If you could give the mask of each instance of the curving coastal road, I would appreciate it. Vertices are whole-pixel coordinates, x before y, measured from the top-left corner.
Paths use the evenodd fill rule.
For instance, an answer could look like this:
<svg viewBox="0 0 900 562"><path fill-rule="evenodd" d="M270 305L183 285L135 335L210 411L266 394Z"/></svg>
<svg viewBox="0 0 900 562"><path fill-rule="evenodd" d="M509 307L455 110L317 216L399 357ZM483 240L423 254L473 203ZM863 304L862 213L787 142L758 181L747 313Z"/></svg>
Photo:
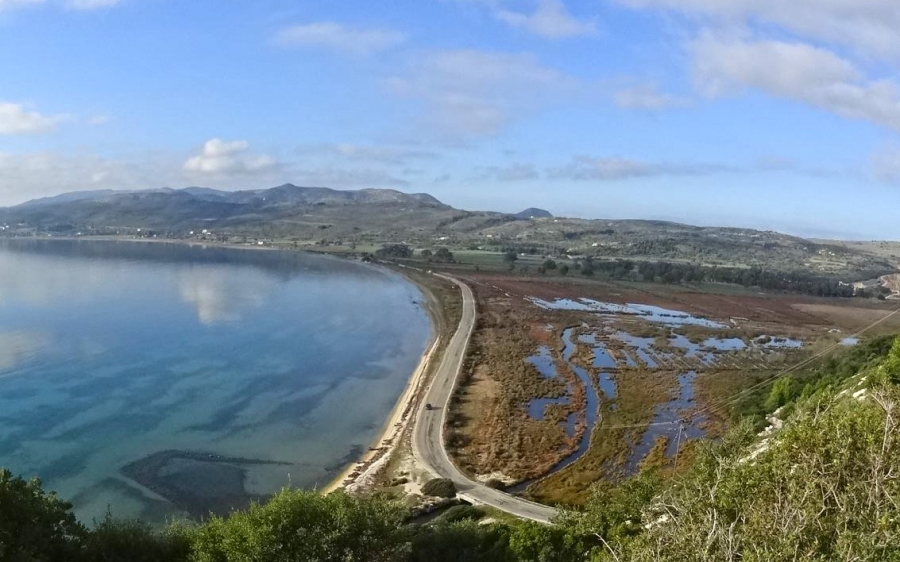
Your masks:
<svg viewBox="0 0 900 562"><path fill-rule="evenodd" d="M473 293L467 285L451 277L435 274L437 276L452 282L461 289L463 304L460 324L448 345L415 419L412 436L412 448L414 456L431 472L439 477L452 479L457 489L459 497L472 503L490 506L521 518L547 523L558 513L555 509L519 498L488 487L470 479L457 468L450 459L445 447L443 430L449 403L465 354L475 324L476 310ZM423 406L428 402L435 408L428 410Z"/></svg>

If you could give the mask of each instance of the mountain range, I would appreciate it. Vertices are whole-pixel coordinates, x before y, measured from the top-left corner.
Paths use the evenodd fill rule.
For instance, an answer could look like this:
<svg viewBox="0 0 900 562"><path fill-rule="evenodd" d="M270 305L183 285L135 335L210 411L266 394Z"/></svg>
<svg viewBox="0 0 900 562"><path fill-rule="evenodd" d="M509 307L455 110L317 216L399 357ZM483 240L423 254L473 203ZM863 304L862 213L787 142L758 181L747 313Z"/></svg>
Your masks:
<svg viewBox="0 0 900 562"><path fill-rule="evenodd" d="M0 235L132 235L150 232L163 238L187 238L205 230L222 241L267 240L282 244L364 246L403 242L421 247L444 245L457 249L520 250L552 255L587 254L602 258L655 259L729 266L756 266L786 270L804 269L818 273L850 276L892 271L900 256L869 253L864 249L813 241L773 232L734 228L700 227L662 221L581 219L555 217L543 209L530 208L516 214L459 210L425 193L410 194L386 189L340 190L287 184L269 189L229 191L199 187L124 192L108 190L75 192L30 201L14 207L0 208Z"/></svg>

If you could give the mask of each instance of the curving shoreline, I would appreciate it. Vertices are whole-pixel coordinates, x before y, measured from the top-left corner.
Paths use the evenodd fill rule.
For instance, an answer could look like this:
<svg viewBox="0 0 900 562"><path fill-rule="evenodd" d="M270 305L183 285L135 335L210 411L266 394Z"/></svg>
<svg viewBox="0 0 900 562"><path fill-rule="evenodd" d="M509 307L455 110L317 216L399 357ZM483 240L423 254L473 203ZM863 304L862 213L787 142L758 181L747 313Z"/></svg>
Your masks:
<svg viewBox="0 0 900 562"><path fill-rule="evenodd" d="M402 276L404 280L416 286L426 298L426 311L432 324L432 337L416 368L412 373L404 389L378 435L362 457L344 469L326 486L319 491L325 495L338 490L355 491L365 486L371 482L401 443L406 432L414 418L417 407L427 388L426 383L432 362L443 341L442 327L437 317L437 309L442 305L426 285L399 271L386 268Z"/></svg>
<svg viewBox="0 0 900 562"><path fill-rule="evenodd" d="M326 494L339 489L353 490L363 487L371 481L401 443L423 395L432 361L445 339L444 328L440 322L442 305L427 282L420 280L396 267L352 261L360 266L373 268L393 276L397 276L399 281L410 283L418 288L424 299L424 307L431 325L431 335L425 350L377 435L359 458L344 468L319 491ZM247 246L216 242L199 242L192 240L168 239L124 239L120 237L90 237L74 238L58 237L59 240L118 243L170 244L178 246L194 246L261 252L279 251L295 253L305 253L345 261L347 256L285 248Z"/></svg>

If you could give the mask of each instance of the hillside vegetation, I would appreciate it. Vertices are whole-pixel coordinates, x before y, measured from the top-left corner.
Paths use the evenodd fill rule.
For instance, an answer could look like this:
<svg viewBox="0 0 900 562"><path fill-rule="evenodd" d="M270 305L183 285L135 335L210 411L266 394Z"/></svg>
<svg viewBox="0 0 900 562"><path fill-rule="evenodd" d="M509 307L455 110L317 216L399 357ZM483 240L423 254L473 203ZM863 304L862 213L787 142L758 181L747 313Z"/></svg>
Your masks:
<svg viewBox="0 0 900 562"><path fill-rule="evenodd" d="M406 509L382 497L356 498L339 492L325 497L302 491L284 491L269 502L225 518L213 517L201 524L177 524L156 532L138 523L103 520L91 531L74 519L69 505L42 490L38 481L28 482L0 472L0 561L195 561L199 562L332 561L535 561L677 560L681 561L896 560L900 552L900 338L889 351L879 353L883 343L832 364L820 380L810 380L802 393L787 394L781 402L794 406L782 430L767 432L762 442L749 422L736 427L720 443L707 443L698 450L690 467L667 482L648 472L624 483L598 485L585 511L567 513L553 527L521 522L476 524L483 513L476 509L459 509L424 526L408 523ZM844 365L858 364L859 374L847 377Z"/></svg>
<svg viewBox="0 0 900 562"><path fill-rule="evenodd" d="M894 560L900 557L900 443L897 438L900 421L900 339L889 354L840 386L825 385L799 401L784 428L760 442L751 424L744 424L730 432L720 444L706 444L689 470L666 487L646 474L618 489L598 491L586 513L570 516L568 524L585 536L593 533L605 541L603 552L596 554L599 560Z"/></svg>

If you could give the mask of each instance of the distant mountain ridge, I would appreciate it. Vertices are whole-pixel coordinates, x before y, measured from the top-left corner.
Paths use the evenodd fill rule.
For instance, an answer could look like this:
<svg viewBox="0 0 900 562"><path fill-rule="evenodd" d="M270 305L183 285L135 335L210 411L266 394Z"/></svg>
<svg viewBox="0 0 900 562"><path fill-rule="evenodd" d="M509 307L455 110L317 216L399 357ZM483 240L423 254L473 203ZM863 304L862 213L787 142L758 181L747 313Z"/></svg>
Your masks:
<svg viewBox="0 0 900 562"><path fill-rule="evenodd" d="M107 235L152 236L175 239L196 238L242 243L269 242L279 245L365 247L402 243L424 248L441 246L499 251L518 250L537 255L570 256L588 255L606 259L649 259L719 266L761 267L783 271L805 270L820 275L839 275L855 282L897 272L892 263L900 263L900 256L876 255L868 251L771 232L737 228L701 227L662 221L585 219L556 217L543 209L529 208L517 214L463 210L447 205L427 193L410 194L388 189L365 189L350 191L287 184L267 189L228 191L202 187L132 191L106 190L70 193L31 201L14 207L0 208L0 236L56 235L61 236Z"/></svg>
<svg viewBox="0 0 900 562"><path fill-rule="evenodd" d="M424 193L405 193L390 189L339 190L323 187L308 187L285 184L274 188L230 191L201 187L179 189L165 188L135 191L119 191L107 190L76 192L30 201L14 207L0 208L0 226L13 225L4 235L27 235L35 233L66 235L105 235L145 233L149 231L170 238L183 238L196 231L215 231L218 237L237 236L256 239L322 240L326 236L342 240L352 236L377 240L409 237L409 233L433 231L435 224L451 220L461 212Z"/></svg>
<svg viewBox="0 0 900 562"><path fill-rule="evenodd" d="M268 189L235 191L227 191L201 187L190 187L182 189L163 188L150 190L128 191L102 190L66 193L56 196L32 200L12 208L23 208L80 202L114 202L117 198L122 200L159 195L187 195L203 201L243 204L253 203L274 205L283 204L309 205L327 203L354 203L358 204L403 203L443 206L441 202L432 196L424 193L409 194L394 190L384 189L342 190L320 187L303 187L290 184L285 184L280 186Z"/></svg>

